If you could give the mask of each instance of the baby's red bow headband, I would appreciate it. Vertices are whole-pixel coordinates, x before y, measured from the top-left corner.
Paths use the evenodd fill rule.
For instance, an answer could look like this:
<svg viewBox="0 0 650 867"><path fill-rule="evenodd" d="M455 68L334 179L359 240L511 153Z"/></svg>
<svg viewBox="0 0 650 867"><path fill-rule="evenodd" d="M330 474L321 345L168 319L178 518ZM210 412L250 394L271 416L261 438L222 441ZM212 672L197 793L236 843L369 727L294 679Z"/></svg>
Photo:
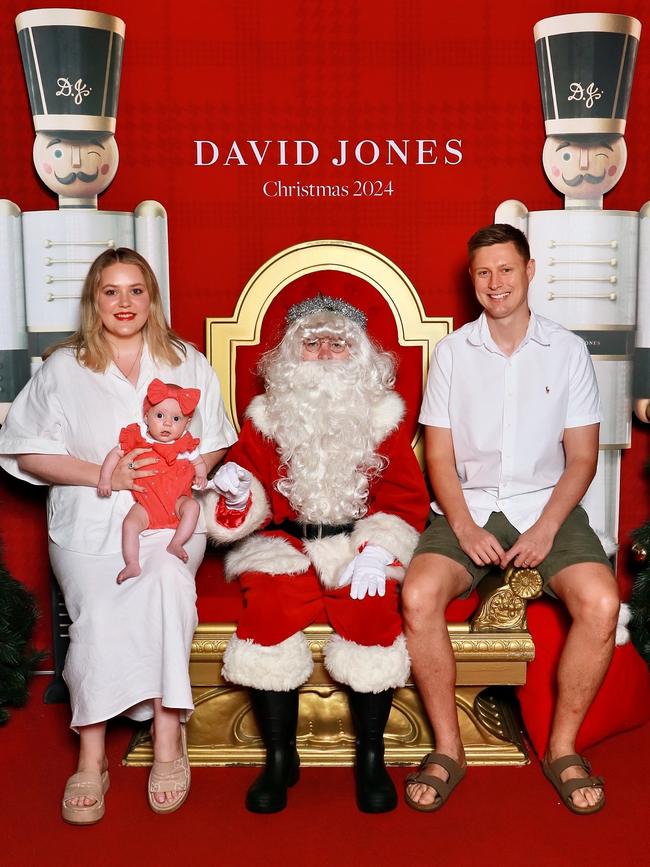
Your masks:
<svg viewBox="0 0 650 867"><path fill-rule="evenodd" d="M180 407L183 414L191 417L198 404L201 394L200 390L195 388L190 388L184 389L175 384L169 383L165 383L156 378L149 385L147 389L146 398L144 402L144 413L146 414L150 408L168 398L176 400Z"/></svg>

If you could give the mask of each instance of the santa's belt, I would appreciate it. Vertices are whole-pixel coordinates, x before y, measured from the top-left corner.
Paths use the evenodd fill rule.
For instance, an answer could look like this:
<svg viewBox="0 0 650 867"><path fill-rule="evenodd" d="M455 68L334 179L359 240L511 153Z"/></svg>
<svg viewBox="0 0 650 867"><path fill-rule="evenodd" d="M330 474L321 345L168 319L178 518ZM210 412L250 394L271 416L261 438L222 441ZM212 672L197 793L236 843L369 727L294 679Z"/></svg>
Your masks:
<svg viewBox="0 0 650 867"><path fill-rule="evenodd" d="M282 523L269 526L266 529L271 531L276 530L282 531L296 538L311 540L352 532L354 528L354 523L341 524L337 525L300 523L285 519Z"/></svg>

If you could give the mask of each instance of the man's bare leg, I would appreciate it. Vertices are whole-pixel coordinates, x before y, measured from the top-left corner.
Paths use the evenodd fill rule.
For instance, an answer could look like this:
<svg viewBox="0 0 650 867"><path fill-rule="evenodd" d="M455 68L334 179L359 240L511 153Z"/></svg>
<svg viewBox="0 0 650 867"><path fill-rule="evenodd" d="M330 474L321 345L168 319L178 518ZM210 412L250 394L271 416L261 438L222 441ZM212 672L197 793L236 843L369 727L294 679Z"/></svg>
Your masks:
<svg viewBox="0 0 650 867"><path fill-rule="evenodd" d="M125 566L119 573L117 577L117 583L120 584L129 578L138 576L141 572L139 560L140 541L139 539L140 533L147 529L149 523L149 519L145 508L136 502L124 519L122 527L122 550Z"/></svg>
<svg viewBox="0 0 650 867"><path fill-rule="evenodd" d="M464 567L444 555L423 553L416 556L411 562L403 585L402 600L405 633L415 681L433 730L436 751L449 756L461 765L465 765L465 757L459 729L455 697L456 664L445 617L445 610L450 601L464 592L470 584L471 577ZM409 796L417 803L425 805L433 803L438 794L429 786L413 783L409 788ZM448 777L447 771L438 765L428 765L425 772L446 781Z"/></svg>
<svg viewBox="0 0 650 867"><path fill-rule="evenodd" d="M610 569L600 563L582 563L567 567L556 574L550 582L550 587L565 604L573 620L559 662L557 675L558 695L546 757L551 761L576 752L575 741L580 727L588 710L592 703L605 676L612 657L619 606L619 595L615 579ZM571 796L577 808L596 805L603 796L602 788L577 789ZM566 769L560 776L563 781L586 776L584 769L575 766Z"/></svg>
<svg viewBox="0 0 650 867"><path fill-rule="evenodd" d="M191 537L196 527L198 519L200 507L198 502L192 498L187 496L181 496L177 502L176 507L176 511L180 521L172 539L167 547L168 552L176 556L184 562L188 561L188 555L183 546Z"/></svg>

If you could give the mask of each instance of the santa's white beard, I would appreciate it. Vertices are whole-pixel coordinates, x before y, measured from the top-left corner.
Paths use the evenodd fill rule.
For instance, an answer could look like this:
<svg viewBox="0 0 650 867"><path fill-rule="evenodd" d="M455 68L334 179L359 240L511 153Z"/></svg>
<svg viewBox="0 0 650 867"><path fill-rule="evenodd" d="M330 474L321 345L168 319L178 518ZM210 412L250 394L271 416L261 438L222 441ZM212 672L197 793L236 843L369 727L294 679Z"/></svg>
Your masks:
<svg viewBox="0 0 650 867"><path fill-rule="evenodd" d="M380 471L386 461L374 453L371 421L372 407L378 398L376 388L373 395L363 384L363 371L355 359L340 361L305 361L290 365L282 364L282 370L270 371L267 381L268 415L286 475L276 483L277 489L286 496L301 520L310 523L345 523L363 516L367 512L368 478Z"/></svg>

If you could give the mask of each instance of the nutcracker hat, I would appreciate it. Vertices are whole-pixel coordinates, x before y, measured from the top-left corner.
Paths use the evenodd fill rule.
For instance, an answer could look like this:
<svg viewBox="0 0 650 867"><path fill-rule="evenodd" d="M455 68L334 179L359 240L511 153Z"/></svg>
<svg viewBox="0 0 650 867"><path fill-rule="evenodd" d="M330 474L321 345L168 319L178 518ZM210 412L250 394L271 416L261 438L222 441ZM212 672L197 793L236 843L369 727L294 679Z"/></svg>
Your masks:
<svg viewBox="0 0 650 867"><path fill-rule="evenodd" d="M125 27L123 20L106 14L76 9L36 9L20 13L15 20L34 123L35 131L111 134L115 132Z"/></svg>
<svg viewBox="0 0 650 867"><path fill-rule="evenodd" d="M546 131L547 135L565 136L603 134L624 135L641 26L637 19L620 14L584 13L557 16L541 20L534 27L534 34Z"/></svg>

